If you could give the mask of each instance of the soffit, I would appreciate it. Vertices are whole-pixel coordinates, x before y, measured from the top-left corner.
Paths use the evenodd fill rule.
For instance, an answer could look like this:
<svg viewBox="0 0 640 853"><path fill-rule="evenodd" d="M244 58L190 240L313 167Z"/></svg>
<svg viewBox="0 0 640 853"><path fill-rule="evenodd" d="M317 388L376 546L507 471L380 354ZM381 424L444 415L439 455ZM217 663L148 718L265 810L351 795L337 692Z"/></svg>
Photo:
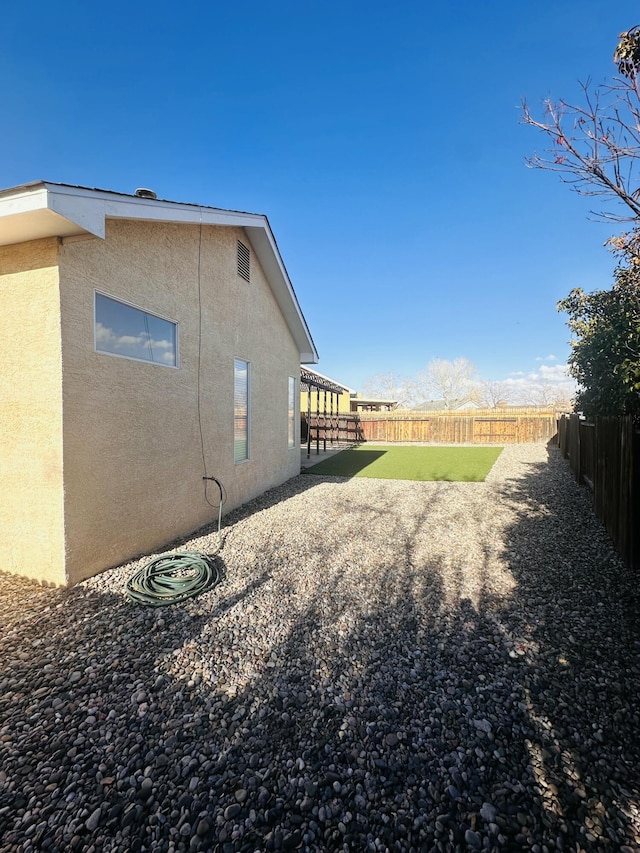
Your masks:
<svg viewBox="0 0 640 853"><path fill-rule="evenodd" d="M39 182L0 191L0 246L15 244L48 237L67 237L85 234L104 238L106 218L111 218L191 224L223 225L244 228L299 350L301 363L317 363L318 355L267 219L262 215L116 193L109 191L45 182Z"/></svg>

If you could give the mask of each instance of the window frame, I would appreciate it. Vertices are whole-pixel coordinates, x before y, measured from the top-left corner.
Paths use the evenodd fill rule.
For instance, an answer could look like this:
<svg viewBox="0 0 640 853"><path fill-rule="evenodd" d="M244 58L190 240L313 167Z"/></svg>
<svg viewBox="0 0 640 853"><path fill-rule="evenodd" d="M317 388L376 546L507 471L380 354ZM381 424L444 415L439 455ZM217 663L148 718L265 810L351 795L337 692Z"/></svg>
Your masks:
<svg viewBox="0 0 640 853"><path fill-rule="evenodd" d="M290 375L288 378L287 427L287 446L289 450L294 450L299 442L297 439L297 435L299 420L297 416L299 393L296 395L296 387L297 385L295 377Z"/></svg>
<svg viewBox="0 0 640 853"><path fill-rule="evenodd" d="M251 460L251 365L250 361L234 356L233 366L233 450L234 464L242 464ZM238 417L236 403L236 387L237 365L242 364L246 370L246 433L245 437L246 445L246 455L242 458L236 458L236 422Z"/></svg>
<svg viewBox="0 0 640 853"><path fill-rule="evenodd" d="M127 300L114 296L95 287L93 302L93 325L94 353L101 355L105 355L132 361L174 369L180 369L180 339L179 322L152 311L147 310L136 304ZM171 363L142 358L105 349L99 348L97 337L97 312L98 296L133 309L144 315L161 320L173 326L175 331L175 363Z"/></svg>

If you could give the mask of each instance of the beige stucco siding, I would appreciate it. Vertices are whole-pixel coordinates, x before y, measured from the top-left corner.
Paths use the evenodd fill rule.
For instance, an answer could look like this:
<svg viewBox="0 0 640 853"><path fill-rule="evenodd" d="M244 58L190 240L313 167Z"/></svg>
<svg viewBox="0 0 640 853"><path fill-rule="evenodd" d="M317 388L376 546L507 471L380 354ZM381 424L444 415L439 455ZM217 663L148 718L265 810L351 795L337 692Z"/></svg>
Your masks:
<svg viewBox="0 0 640 853"><path fill-rule="evenodd" d="M61 351L58 274L58 243L55 238L0 248L0 359L2 380L0 386L0 529L1 569L55 584L65 584L64 558Z"/></svg>
<svg viewBox="0 0 640 853"><path fill-rule="evenodd" d="M108 220L106 238L63 242L60 254L60 276L63 367L65 512L67 580L72 583L135 555L151 551L217 517L203 497L203 453L208 474L219 477L228 493L227 511L299 471L299 452L287 448L287 379L298 372L298 350L253 253L250 285L236 274L236 239L251 245L244 232L232 228L188 226ZM94 294L97 290L179 323L179 365L177 369L94 352ZM245 358L251 365L251 458L247 463L233 463L233 357Z"/></svg>

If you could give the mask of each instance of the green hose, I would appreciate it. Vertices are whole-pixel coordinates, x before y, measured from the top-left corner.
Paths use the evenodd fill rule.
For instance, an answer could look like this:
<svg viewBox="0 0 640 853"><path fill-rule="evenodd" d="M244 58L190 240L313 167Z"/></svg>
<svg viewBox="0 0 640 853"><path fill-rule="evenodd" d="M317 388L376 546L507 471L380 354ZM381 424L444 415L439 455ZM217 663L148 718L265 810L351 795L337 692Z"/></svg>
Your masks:
<svg viewBox="0 0 640 853"><path fill-rule="evenodd" d="M131 600L139 604L154 607L165 606L183 601L200 594L211 588L221 579L214 557L197 552L184 551L157 557L134 573L126 585L126 593Z"/></svg>
<svg viewBox="0 0 640 853"><path fill-rule="evenodd" d="M221 574L216 565L215 556L222 548L222 534L221 530L222 508L225 501L225 491L220 481L213 477L204 476L203 480L216 482L220 493L220 498L218 506L218 542L214 552L208 555L198 552L184 551L159 556L135 572L126 584L126 595L137 604L153 607L165 606L183 601L207 591L221 580Z"/></svg>

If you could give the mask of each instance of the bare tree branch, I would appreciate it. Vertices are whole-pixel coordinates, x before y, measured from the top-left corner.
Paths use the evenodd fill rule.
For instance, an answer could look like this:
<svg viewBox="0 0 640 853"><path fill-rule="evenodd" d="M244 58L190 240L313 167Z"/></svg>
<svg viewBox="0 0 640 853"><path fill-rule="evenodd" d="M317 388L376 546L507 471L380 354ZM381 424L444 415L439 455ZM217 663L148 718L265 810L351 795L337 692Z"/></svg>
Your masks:
<svg viewBox="0 0 640 853"><path fill-rule="evenodd" d="M615 200L620 209L592 211L599 219L621 222L640 220L640 92L638 80L640 65L640 31L637 27L620 35L620 42L614 56L622 77L614 78L612 82L593 87L590 80L581 85L585 103L572 103L562 99L556 102L549 99L544 102L541 117L535 117L526 100L521 103L522 122L542 132L547 138L548 147L540 153L536 152L525 160L528 166L554 172L577 193L588 196L597 196Z"/></svg>
<svg viewBox="0 0 640 853"><path fill-rule="evenodd" d="M468 359L460 357L452 361L437 358L430 361L425 371L418 372L418 386L426 398L442 400L446 409L450 409L463 398L475 396L476 384L476 368Z"/></svg>
<svg viewBox="0 0 640 853"><path fill-rule="evenodd" d="M391 372L380 374L370 377L364 381L363 388L363 393L369 397L381 399L394 400L401 407L409 405L413 402L413 382L408 378L391 371Z"/></svg>
<svg viewBox="0 0 640 853"><path fill-rule="evenodd" d="M506 381L484 380L480 382L479 387L483 404L490 408L495 408L500 403L509 403L512 399L512 388Z"/></svg>

